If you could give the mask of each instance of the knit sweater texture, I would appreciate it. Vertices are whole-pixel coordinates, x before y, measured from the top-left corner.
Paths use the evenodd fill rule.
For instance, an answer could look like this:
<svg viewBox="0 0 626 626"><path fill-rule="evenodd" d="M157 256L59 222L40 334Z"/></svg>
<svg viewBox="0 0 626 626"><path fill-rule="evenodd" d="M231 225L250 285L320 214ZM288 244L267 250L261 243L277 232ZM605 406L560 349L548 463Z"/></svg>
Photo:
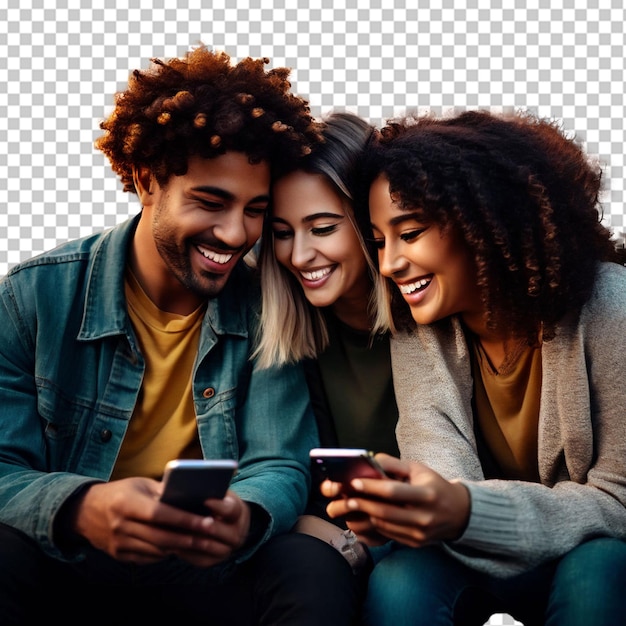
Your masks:
<svg viewBox="0 0 626 626"><path fill-rule="evenodd" d="M448 479L458 479L470 490L471 510L468 526L458 540L443 544L445 549L470 567L500 577L513 576L559 556L593 537L626 537L626 267L604 262L599 267L593 294L578 316L570 314L560 321L555 338L542 345L542 381L538 441L539 483L484 478L475 438L471 403L473 390L469 351L459 319L453 317L394 336L391 343L392 366L399 416L396 433L402 458L424 463Z"/></svg>

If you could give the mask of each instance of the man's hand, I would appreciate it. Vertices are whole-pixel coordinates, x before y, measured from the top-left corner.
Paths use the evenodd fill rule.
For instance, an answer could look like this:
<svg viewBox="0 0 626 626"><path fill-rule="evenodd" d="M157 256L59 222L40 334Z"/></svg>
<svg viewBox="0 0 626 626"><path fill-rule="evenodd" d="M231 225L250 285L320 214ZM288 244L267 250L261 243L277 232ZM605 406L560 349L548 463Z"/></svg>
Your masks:
<svg viewBox="0 0 626 626"><path fill-rule="evenodd" d="M224 500L206 500L211 513L204 516L196 515L159 502L163 484L152 479L136 477L91 485L72 502L69 522L71 530L116 559L143 564L157 562L171 555L175 555L196 566L209 567L225 560L244 543L250 527L250 509L234 492L228 491Z"/></svg>

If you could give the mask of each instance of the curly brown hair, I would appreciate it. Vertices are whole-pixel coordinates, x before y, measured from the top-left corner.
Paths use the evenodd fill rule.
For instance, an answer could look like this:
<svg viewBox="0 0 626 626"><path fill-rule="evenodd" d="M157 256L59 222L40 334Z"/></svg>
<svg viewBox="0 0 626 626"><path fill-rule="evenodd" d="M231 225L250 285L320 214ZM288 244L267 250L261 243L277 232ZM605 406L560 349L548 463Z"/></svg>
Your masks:
<svg viewBox="0 0 626 626"><path fill-rule="evenodd" d="M369 150L365 165L365 189L380 174L388 178L393 199L403 209L421 211L426 222L435 223L443 229L457 228L475 255L478 285L490 328L508 329L536 344L538 328L543 328L543 340L553 339L556 323L568 312L578 312L591 294L598 261L625 262L624 249L618 247L609 229L602 225L600 212L601 168L591 163L575 140L567 137L556 122L538 118L528 112L498 115L484 111L467 111L451 117L411 116L388 122L375 145ZM391 312L396 328L406 328L413 325L408 307L394 286L388 284Z"/></svg>
<svg viewBox="0 0 626 626"><path fill-rule="evenodd" d="M319 124L312 118L307 100L290 93L289 68L280 67L266 71L267 58L253 59L248 57L233 65L228 53L210 50L203 45L186 53L184 57L167 60L153 59L149 70L135 70L130 77L128 89L116 94L114 111L99 126L105 133L95 141L95 146L107 156L113 169L120 177L125 191L135 192L132 173L133 167L148 167L162 186L173 175L186 174L189 155L211 158L232 150L247 154L251 162L267 160L278 173L294 159L308 152L311 146L320 141Z"/></svg>

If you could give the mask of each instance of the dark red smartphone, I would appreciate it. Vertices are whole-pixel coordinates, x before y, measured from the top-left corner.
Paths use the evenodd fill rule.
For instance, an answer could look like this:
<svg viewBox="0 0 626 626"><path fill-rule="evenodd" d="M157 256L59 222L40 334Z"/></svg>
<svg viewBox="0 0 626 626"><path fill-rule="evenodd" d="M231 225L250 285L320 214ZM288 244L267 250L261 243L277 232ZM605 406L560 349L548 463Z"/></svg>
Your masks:
<svg viewBox="0 0 626 626"><path fill-rule="evenodd" d="M323 475L333 482L349 483L353 478L385 478L386 474L380 465L376 461L372 452L365 449L355 448L315 448L310 451L310 456L313 462L321 471Z"/></svg>

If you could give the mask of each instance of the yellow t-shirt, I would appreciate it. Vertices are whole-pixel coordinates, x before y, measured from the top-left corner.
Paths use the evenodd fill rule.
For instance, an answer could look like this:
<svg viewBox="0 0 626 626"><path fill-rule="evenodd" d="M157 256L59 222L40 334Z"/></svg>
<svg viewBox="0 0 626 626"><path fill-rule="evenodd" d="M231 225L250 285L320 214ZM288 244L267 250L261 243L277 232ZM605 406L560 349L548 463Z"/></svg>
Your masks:
<svg viewBox="0 0 626 626"><path fill-rule="evenodd" d="M524 480L536 482L539 480L538 471L538 427L541 385L541 348L524 346L498 371L494 370L478 341L473 341L472 360L473 358L475 417L485 442L500 470L503 478Z"/></svg>
<svg viewBox="0 0 626 626"><path fill-rule="evenodd" d="M146 368L138 399L112 475L112 480L136 475L161 478L165 462L175 458L201 458L192 390L192 375L205 307L201 306L191 314L185 316L162 311L155 306L142 289L134 276L129 270L126 275L125 289L129 315L145 360Z"/></svg>

